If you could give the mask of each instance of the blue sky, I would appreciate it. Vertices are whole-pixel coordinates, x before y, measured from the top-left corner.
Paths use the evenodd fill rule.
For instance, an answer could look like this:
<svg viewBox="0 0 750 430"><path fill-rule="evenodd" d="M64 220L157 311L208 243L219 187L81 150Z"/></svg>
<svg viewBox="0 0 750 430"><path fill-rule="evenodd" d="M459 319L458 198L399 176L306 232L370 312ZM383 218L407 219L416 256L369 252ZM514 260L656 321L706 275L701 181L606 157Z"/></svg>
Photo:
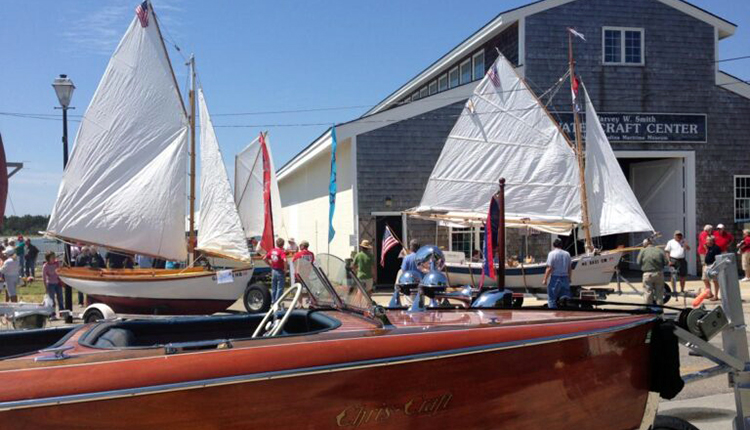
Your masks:
<svg viewBox="0 0 750 430"><path fill-rule="evenodd" d="M205 91L230 176L233 156L262 130L269 130L276 166L281 166L328 127L324 125L302 126L298 124L343 122L357 117L502 11L530 2L522 1L475 0L447 1L428 0L376 1L309 0L241 1L152 0L166 37L176 43L184 54L195 53L199 78ZM59 73L67 73L76 85L71 115L82 115L116 45L132 19L137 0L36 0L19 2L3 1L4 20L0 30L0 112L60 115L51 82ZM0 127L9 161L23 161L26 167L10 180L10 199L5 214L49 214L54 201L62 171L61 124L59 118L33 119L0 115ZM750 55L750 1L693 0L695 4L739 25L735 35L720 43L720 59ZM750 60L722 63L721 69L745 80L750 79ZM180 54L170 47L170 54L181 87L188 77ZM336 107L336 109L308 112L222 116L227 113L288 111ZM78 124L71 122L71 144Z"/></svg>

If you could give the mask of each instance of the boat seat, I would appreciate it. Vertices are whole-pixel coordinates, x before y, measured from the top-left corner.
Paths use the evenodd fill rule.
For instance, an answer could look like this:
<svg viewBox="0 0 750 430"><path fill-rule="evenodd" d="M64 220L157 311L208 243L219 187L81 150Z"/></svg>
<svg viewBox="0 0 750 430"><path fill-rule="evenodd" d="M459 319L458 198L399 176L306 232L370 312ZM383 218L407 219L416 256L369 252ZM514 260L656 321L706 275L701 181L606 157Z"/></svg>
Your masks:
<svg viewBox="0 0 750 430"><path fill-rule="evenodd" d="M114 327L107 330L100 336L96 340L93 346L105 348L118 348L127 347L133 344L135 340L135 336L131 330Z"/></svg>
<svg viewBox="0 0 750 430"><path fill-rule="evenodd" d="M242 315L157 318L147 318L99 323L81 337L80 342L85 345L96 348L148 348L161 347L173 343L197 342L215 340L231 340L250 339L254 331L262 319L263 314L240 314ZM322 313L312 310L294 310L284 328L281 336L289 336L316 333L333 329L339 326L340 322Z"/></svg>

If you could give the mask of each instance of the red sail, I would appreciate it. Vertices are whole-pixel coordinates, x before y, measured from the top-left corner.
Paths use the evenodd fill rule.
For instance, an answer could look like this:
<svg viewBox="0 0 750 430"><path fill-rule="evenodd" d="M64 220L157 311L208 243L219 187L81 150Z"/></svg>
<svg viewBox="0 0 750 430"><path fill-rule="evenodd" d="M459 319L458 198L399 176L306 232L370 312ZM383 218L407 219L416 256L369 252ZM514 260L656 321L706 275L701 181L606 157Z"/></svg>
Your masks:
<svg viewBox="0 0 750 430"><path fill-rule="evenodd" d="M0 137L0 228L2 227L4 219L6 203L8 191L8 177L7 168L6 157L3 144L1 134Z"/></svg>
<svg viewBox="0 0 750 430"><path fill-rule="evenodd" d="M266 251L270 251L274 246L274 236L271 195L271 162L265 140L265 135L261 132L259 140L262 153L263 171L263 187L264 209L264 228L262 237L260 243L260 247Z"/></svg>

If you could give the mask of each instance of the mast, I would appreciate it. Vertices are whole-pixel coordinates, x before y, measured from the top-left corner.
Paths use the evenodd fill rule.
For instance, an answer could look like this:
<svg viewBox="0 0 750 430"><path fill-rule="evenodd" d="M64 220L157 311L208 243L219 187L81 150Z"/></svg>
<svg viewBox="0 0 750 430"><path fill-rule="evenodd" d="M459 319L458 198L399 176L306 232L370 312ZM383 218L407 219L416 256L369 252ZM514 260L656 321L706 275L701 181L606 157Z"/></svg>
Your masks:
<svg viewBox="0 0 750 430"><path fill-rule="evenodd" d="M576 88L575 75L575 65L573 57L573 34L568 30L569 63L572 104L572 108L575 125L575 150L578 162L582 216L582 225L585 237L585 248L586 252L592 252L594 249L591 236L585 175L585 163L583 150L581 124L580 118L576 106L576 97L574 93L574 88Z"/></svg>
<svg viewBox="0 0 750 430"><path fill-rule="evenodd" d="M189 92L190 114L189 118L190 122L190 148L189 153L190 159L189 180L190 184L189 199L189 235L188 250L190 255L191 263L194 256L196 241L194 223L195 201L195 190L196 164L195 160L196 146L195 142L196 138L195 131L196 127L195 116L196 109L195 96L195 61L194 56L192 53L189 61L190 71L190 88Z"/></svg>

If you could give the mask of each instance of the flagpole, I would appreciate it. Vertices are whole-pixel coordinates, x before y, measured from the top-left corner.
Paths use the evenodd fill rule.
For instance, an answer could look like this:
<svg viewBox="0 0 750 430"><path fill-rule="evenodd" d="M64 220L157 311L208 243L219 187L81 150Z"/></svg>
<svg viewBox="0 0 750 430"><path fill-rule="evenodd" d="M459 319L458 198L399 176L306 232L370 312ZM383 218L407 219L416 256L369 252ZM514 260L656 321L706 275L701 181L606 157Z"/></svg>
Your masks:
<svg viewBox="0 0 750 430"><path fill-rule="evenodd" d="M195 256L195 229L194 225L195 197L195 190L196 162L195 158L196 146L196 125L195 116L196 112L195 99L195 61L194 56L192 53L189 61L190 69L190 89L189 93L190 113L190 165L189 178L190 182L189 205L189 242L188 247L190 259L189 263L193 263Z"/></svg>
<svg viewBox="0 0 750 430"><path fill-rule="evenodd" d="M568 28L569 65L571 90L572 108L574 118L575 128L576 153L578 164L580 186L579 191L581 196L582 224L585 237L585 248L587 253L591 253L594 249L591 236L586 184L585 179L585 169L582 138L581 123L576 103L576 86L575 63L573 57L573 32Z"/></svg>
<svg viewBox="0 0 750 430"><path fill-rule="evenodd" d="M498 203L499 220L497 236L498 257L497 284L499 289L505 289L505 223L505 178L499 178L499 190L497 195Z"/></svg>

